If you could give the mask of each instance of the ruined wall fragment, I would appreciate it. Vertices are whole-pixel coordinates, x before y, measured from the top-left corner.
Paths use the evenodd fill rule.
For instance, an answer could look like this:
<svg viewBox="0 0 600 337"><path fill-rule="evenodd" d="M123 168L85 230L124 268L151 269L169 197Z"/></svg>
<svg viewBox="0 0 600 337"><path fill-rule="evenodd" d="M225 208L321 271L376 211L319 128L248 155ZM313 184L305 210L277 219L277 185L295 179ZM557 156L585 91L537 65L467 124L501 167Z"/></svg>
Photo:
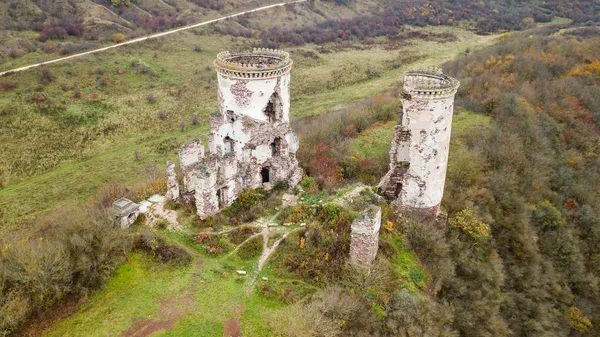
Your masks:
<svg viewBox="0 0 600 337"><path fill-rule="evenodd" d="M165 195L165 199L175 201L179 199L179 184L175 170L175 165L172 161L167 161L166 167L167 175L167 191Z"/></svg>
<svg viewBox="0 0 600 337"><path fill-rule="evenodd" d="M381 224L381 207L371 205L356 218L351 225L350 263L361 266L370 266L376 257L378 250L379 231Z"/></svg>
<svg viewBox="0 0 600 337"><path fill-rule="evenodd" d="M183 187L182 196L185 202L191 201L190 196L194 194L194 186L192 183L194 169L200 164L204 157L204 145L199 139L195 139L181 146L179 153L180 164L183 176Z"/></svg>

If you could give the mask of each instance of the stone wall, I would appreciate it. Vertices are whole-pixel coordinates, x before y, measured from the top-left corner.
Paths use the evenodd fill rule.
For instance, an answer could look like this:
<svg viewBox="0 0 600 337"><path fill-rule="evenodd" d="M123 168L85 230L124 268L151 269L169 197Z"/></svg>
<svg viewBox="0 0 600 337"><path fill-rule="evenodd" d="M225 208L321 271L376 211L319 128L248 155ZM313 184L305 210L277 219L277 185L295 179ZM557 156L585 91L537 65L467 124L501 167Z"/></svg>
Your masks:
<svg viewBox="0 0 600 337"><path fill-rule="evenodd" d="M376 206L370 206L353 221L351 227L350 263L361 266L370 266L376 257L378 250L379 231L381 224L381 208Z"/></svg>

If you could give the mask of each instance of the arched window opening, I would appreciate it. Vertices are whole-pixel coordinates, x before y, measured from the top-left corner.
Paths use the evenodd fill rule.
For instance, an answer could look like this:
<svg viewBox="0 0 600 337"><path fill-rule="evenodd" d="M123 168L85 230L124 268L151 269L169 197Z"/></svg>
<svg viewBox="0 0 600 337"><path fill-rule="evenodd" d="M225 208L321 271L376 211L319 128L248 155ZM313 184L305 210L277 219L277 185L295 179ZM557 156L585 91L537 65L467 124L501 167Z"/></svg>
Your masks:
<svg viewBox="0 0 600 337"><path fill-rule="evenodd" d="M228 136L227 135L224 139L224 151L225 155L233 153L234 149L234 144L233 139L232 139Z"/></svg>
<svg viewBox="0 0 600 337"><path fill-rule="evenodd" d="M403 184L401 183L397 183L396 186L395 193L394 191L394 196L397 197L401 194L403 186Z"/></svg>
<svg viewBox="0 0 600 337"><path fill-rule="evenodd" d="M228 189L227 187L223 187L223 188L218 189L216 193L217 194L218 206L220 208L222 208L226 206L227 204L227 193Z"/></svg>

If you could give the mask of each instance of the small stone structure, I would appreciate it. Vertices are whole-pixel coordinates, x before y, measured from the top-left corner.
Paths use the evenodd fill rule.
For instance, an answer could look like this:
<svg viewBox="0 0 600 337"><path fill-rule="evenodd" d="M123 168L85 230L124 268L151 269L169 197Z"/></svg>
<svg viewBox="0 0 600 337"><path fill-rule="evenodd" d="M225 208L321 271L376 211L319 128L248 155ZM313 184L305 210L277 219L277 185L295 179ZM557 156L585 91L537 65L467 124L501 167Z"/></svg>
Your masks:
<svg viewBox="0 0 600 337"><path fill-rule="evenodd" d="M403 112L400 124L395 127L395 134L390 152L390 168L378 186L380 193L389 198L397 198L391 203L398 209L408 209L424 215L438 216L444 188L450 140L454 96L460 84L458 80L444 75L441 70L410 71L405 74L404 89L401 95L403 106Z"/></svg>
<svg viewBox="0 0 600 337"><path fill-rule="evenodd" d="M381 207L370 205L367 209L360 214L359 217L355 219L351 225L350 261L352 264L362 266L370 266L377 254L378 250L378 245L379 231L381 224Z"/></svg>
<svg viewBox="0 0 600 337"><path fill-rule="evenodd" d="M224 207L230 206L237 197L244 189L262 187L268 188L280 182L287 182L291 187L295 187L301 179L303 174L295 155L298 148L298 139L291 130L289 117L290 105L290 73L292 62L288 53L280 50L262 49L255 49L251 52L234 54L227 52L220 52L214 62L218 78L218 112L210 116L210 133L208 141L208 153L204 154L204 146L200 140L196 139L182 146L180 150L180 163L183 175L184 187L181 195L183 202L195 202L198 216L204 218L215 214Z"/></svg>
<svg viewBox="0 0 600 337"><path fill-rule="evenodd" d="M175 165L172 161L167 161L166 167L167 173L167 191L165 195L165 199L175 201L179 199L179 185L176 174L175 169Z"/></svg>
<svg viewBox="0 0 600 337"><path fill-rule="evenodd" d="M140 213L140 206L128 199L124 198L121 198L113 202L113 212L115 224L117 226L124 229L127 228L136 221Z"/></svg>

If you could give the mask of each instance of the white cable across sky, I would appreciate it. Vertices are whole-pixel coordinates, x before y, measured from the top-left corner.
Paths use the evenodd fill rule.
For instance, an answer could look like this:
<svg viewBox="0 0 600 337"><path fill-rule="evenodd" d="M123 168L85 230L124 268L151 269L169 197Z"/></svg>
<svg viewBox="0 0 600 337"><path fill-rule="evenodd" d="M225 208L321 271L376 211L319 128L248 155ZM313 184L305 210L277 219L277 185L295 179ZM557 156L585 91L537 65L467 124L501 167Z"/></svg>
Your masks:
<svg viewBox="0 0 600 337"><path fill-rule="evenodd" d="M43 62L0 72L0 76L23 71L40 66L67 60L115 48L126 45L144 41L155 38L202 26L232 18L246 14L283 6L296 3L306 2L308 0L293 0L295 1L284 2L265 6L218 18L167 31L147 36L126 41L121 43L108 46L64 57Z"/></svg>

